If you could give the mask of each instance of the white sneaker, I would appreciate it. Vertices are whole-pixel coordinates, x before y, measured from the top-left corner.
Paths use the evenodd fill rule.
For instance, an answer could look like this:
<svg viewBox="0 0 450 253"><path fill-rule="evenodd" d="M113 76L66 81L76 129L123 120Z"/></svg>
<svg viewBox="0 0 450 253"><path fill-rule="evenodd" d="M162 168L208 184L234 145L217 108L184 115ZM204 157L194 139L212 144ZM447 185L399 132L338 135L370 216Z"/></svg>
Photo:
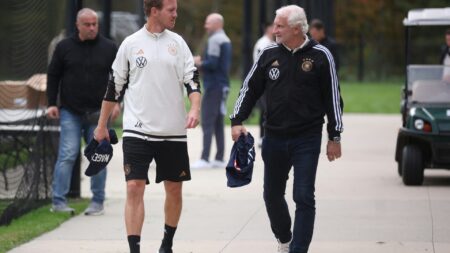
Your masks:
<svg viewBox="0 0 450 253"><path fill-rule="evenodd" d="M91 202L89 206L88 206L84 212L85 215L92 216L96 216L104 214L104 208L103 204L98 203L94 202Z"/></svg>
<svg viewBox="0 0 450 253"><path fill-rule="evenodd" d="M290 242L285 243L281 243L278 239L278 246L277 253L289 253L289 250Z"/></svg>
<svg viewBox="0 0 450 253"><path fill-rule="evenodd" d="M258 148L262 148L262 142L263 142L262 138L258 140Z"/></svg>
<svg viewBox="0 0 450 253"><path fill-rule="evenodd" d="M70 213L68 214L73 215L75 214L75 210L64 203L65 204L53 205L52 205L51 209L50 207L50 211L56 213Z"/></svg>
<svg viewBox="0 0 450 253"><path fill-rule="evenodd" d="M227 165L228 164L223 161L219 160L215 160L211 162L210 165L211 167L216 168L225 168Z"/></svg>
<svg viewBox="0 0 450 253"><path fill-rule="evenodd" d="M211 168L211 164L208 161L201 159L197 161L190 165L191 170L192 169L196 169Z"/></svg>

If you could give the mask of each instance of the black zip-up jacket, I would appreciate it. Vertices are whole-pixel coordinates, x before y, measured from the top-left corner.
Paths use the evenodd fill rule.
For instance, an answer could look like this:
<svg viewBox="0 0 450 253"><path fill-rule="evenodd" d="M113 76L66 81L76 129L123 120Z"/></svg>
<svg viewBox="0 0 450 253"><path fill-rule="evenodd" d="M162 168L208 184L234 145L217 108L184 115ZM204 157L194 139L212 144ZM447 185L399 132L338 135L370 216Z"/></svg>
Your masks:
<svg viewBox="0 0 450 253"><path fill-rule="evenodd" d="M265 130L267 135L293 137L307 135L321 134L325 114L328 122L327 128L330 141L343 131L342 118L343 103L340 93L340 89L332 55L328 49L311 39L304 47L294 52L279 44L267 47L262 52L250 71L245 80L235 105L234 111L230 118L233 126L240 125L249 115L254 104L265 90L266 97Z"/></svg>
<svg viewBox="0 0 450 253"><path fill-rule="evenodd" d="M60 107L67 109L74 113L81 115L91 112L99 110L105 94L111 67L117 52L117 47L112 40L107 39L99 34L94 40L89 40L81 41L77 33L63 40L56 46L52 59L48 68L47 85L48 106L57 106L58 93L60 96Z"/></svg>

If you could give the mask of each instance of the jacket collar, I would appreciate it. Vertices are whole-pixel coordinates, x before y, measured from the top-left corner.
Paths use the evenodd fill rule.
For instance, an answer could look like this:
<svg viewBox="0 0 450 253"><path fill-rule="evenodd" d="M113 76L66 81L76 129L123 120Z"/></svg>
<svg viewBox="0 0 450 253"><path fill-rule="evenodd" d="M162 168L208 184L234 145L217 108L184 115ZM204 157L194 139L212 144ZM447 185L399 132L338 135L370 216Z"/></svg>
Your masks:
<svg viewBox="0 0 450 253"><path fill-rule="evenodd" d="M102 36L98 33L97 35L93 40L89 40L81 41L79 37L79 33L77 30L76 32L72 34L71 38L77 42L78 43L94 44L98 41L100 36Z"/></svg>
<svg viewBox="0 0 450 253"><path fill-rule="evenodd" d="M290 54L294 54L298 52L303 52L308 50L314 46L318 44L317 42L313 40L308 38L308 36L304 36L306 37L304 43L298 47L294 49L290 49L290 48L283 44L280 44L282 49L283 48L286 51L292 53Z"/></svg>

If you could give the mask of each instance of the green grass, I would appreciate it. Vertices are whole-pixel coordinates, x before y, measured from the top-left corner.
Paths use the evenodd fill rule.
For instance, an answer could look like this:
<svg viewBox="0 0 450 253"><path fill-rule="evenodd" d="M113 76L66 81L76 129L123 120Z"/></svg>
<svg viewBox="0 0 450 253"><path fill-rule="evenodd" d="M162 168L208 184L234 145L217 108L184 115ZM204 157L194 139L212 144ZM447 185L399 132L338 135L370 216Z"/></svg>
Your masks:
<svg viewBox="0 0 450 253"><path fill-rule="evenodd" d="M344 113L377 113L400 114L401 90L403 86L399 83L390 83L386 82L382 83L374 83L376 82L367 83L341 82L341 91L344 102Z"/></svg>
<svg viewBox="0 0 450 253"><path fill-rule="evenodd" d="M237 99L239 95L240 87L241 89L242 82L241 80L233 79L232 78L230 85L230 89L227 101L227 113L225 116L225 121L224 121L226 125L231 125L231 123L229 119L229 115L231 115L234 109L234 106ZM251 114L248 119L244 122L247 125L257 125L259 121L259 109L255 108L254 108Z"/></svg>
<svg viewBox="0 0 450 253"><path fill-rule="evenodd" d="M17 219L13 220L11 224L7 226L0 226L0 253L4 253L11 249L32 239L46 232L54 229L67 220L71 218L70 214L64 213L51 213L49 210L52 205L47 205L32 211ZM80 214L87 206L90 200L84 199L71 200L69 204L76 210L76 214Z"/></svg>
<svg viewBox="0 0 450 253"><path fill-rule="evenodd" d="M399 114L400 112L401 91L402 85L400 82L366 82L362 83L350 82L341 82L341 91L344 102L344 113L376 113ZM241 81L237 80L232 80L230 94L227 103L228 114L231 114L241 86ZM255 109L245 124L258 124L259 113ZM224 121L229 124L229 120Z"/></svg>

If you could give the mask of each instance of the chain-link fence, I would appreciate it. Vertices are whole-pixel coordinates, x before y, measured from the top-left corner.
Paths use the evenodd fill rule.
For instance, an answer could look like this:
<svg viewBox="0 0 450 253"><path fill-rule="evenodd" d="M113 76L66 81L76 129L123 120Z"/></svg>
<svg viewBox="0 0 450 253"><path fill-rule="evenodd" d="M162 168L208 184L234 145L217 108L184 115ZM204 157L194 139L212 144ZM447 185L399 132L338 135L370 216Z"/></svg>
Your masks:
<svg viewBox="0 0 450 253"><path fill-rule="evenodd" d="M10 224L11 220L39 206L50 202L51 194L52 175L57 154L59 137L59 130L58 121L50 121L45 117L46 101L46 75L48 62L57 43L65 37L66 26L69 16L73 16L76 10L70 10L75 0L42 0L1 0L0 5L0 62L0 225ZM138 10L134 5L143 1L136 1L123 5L123 1L112 1L118 4L111 14L111 37L119 44L127 36L140 28ZM106 1L94 0L86 0L81 7L90 7L99 12L100 29L102 27L102 5Z"/></svg>

